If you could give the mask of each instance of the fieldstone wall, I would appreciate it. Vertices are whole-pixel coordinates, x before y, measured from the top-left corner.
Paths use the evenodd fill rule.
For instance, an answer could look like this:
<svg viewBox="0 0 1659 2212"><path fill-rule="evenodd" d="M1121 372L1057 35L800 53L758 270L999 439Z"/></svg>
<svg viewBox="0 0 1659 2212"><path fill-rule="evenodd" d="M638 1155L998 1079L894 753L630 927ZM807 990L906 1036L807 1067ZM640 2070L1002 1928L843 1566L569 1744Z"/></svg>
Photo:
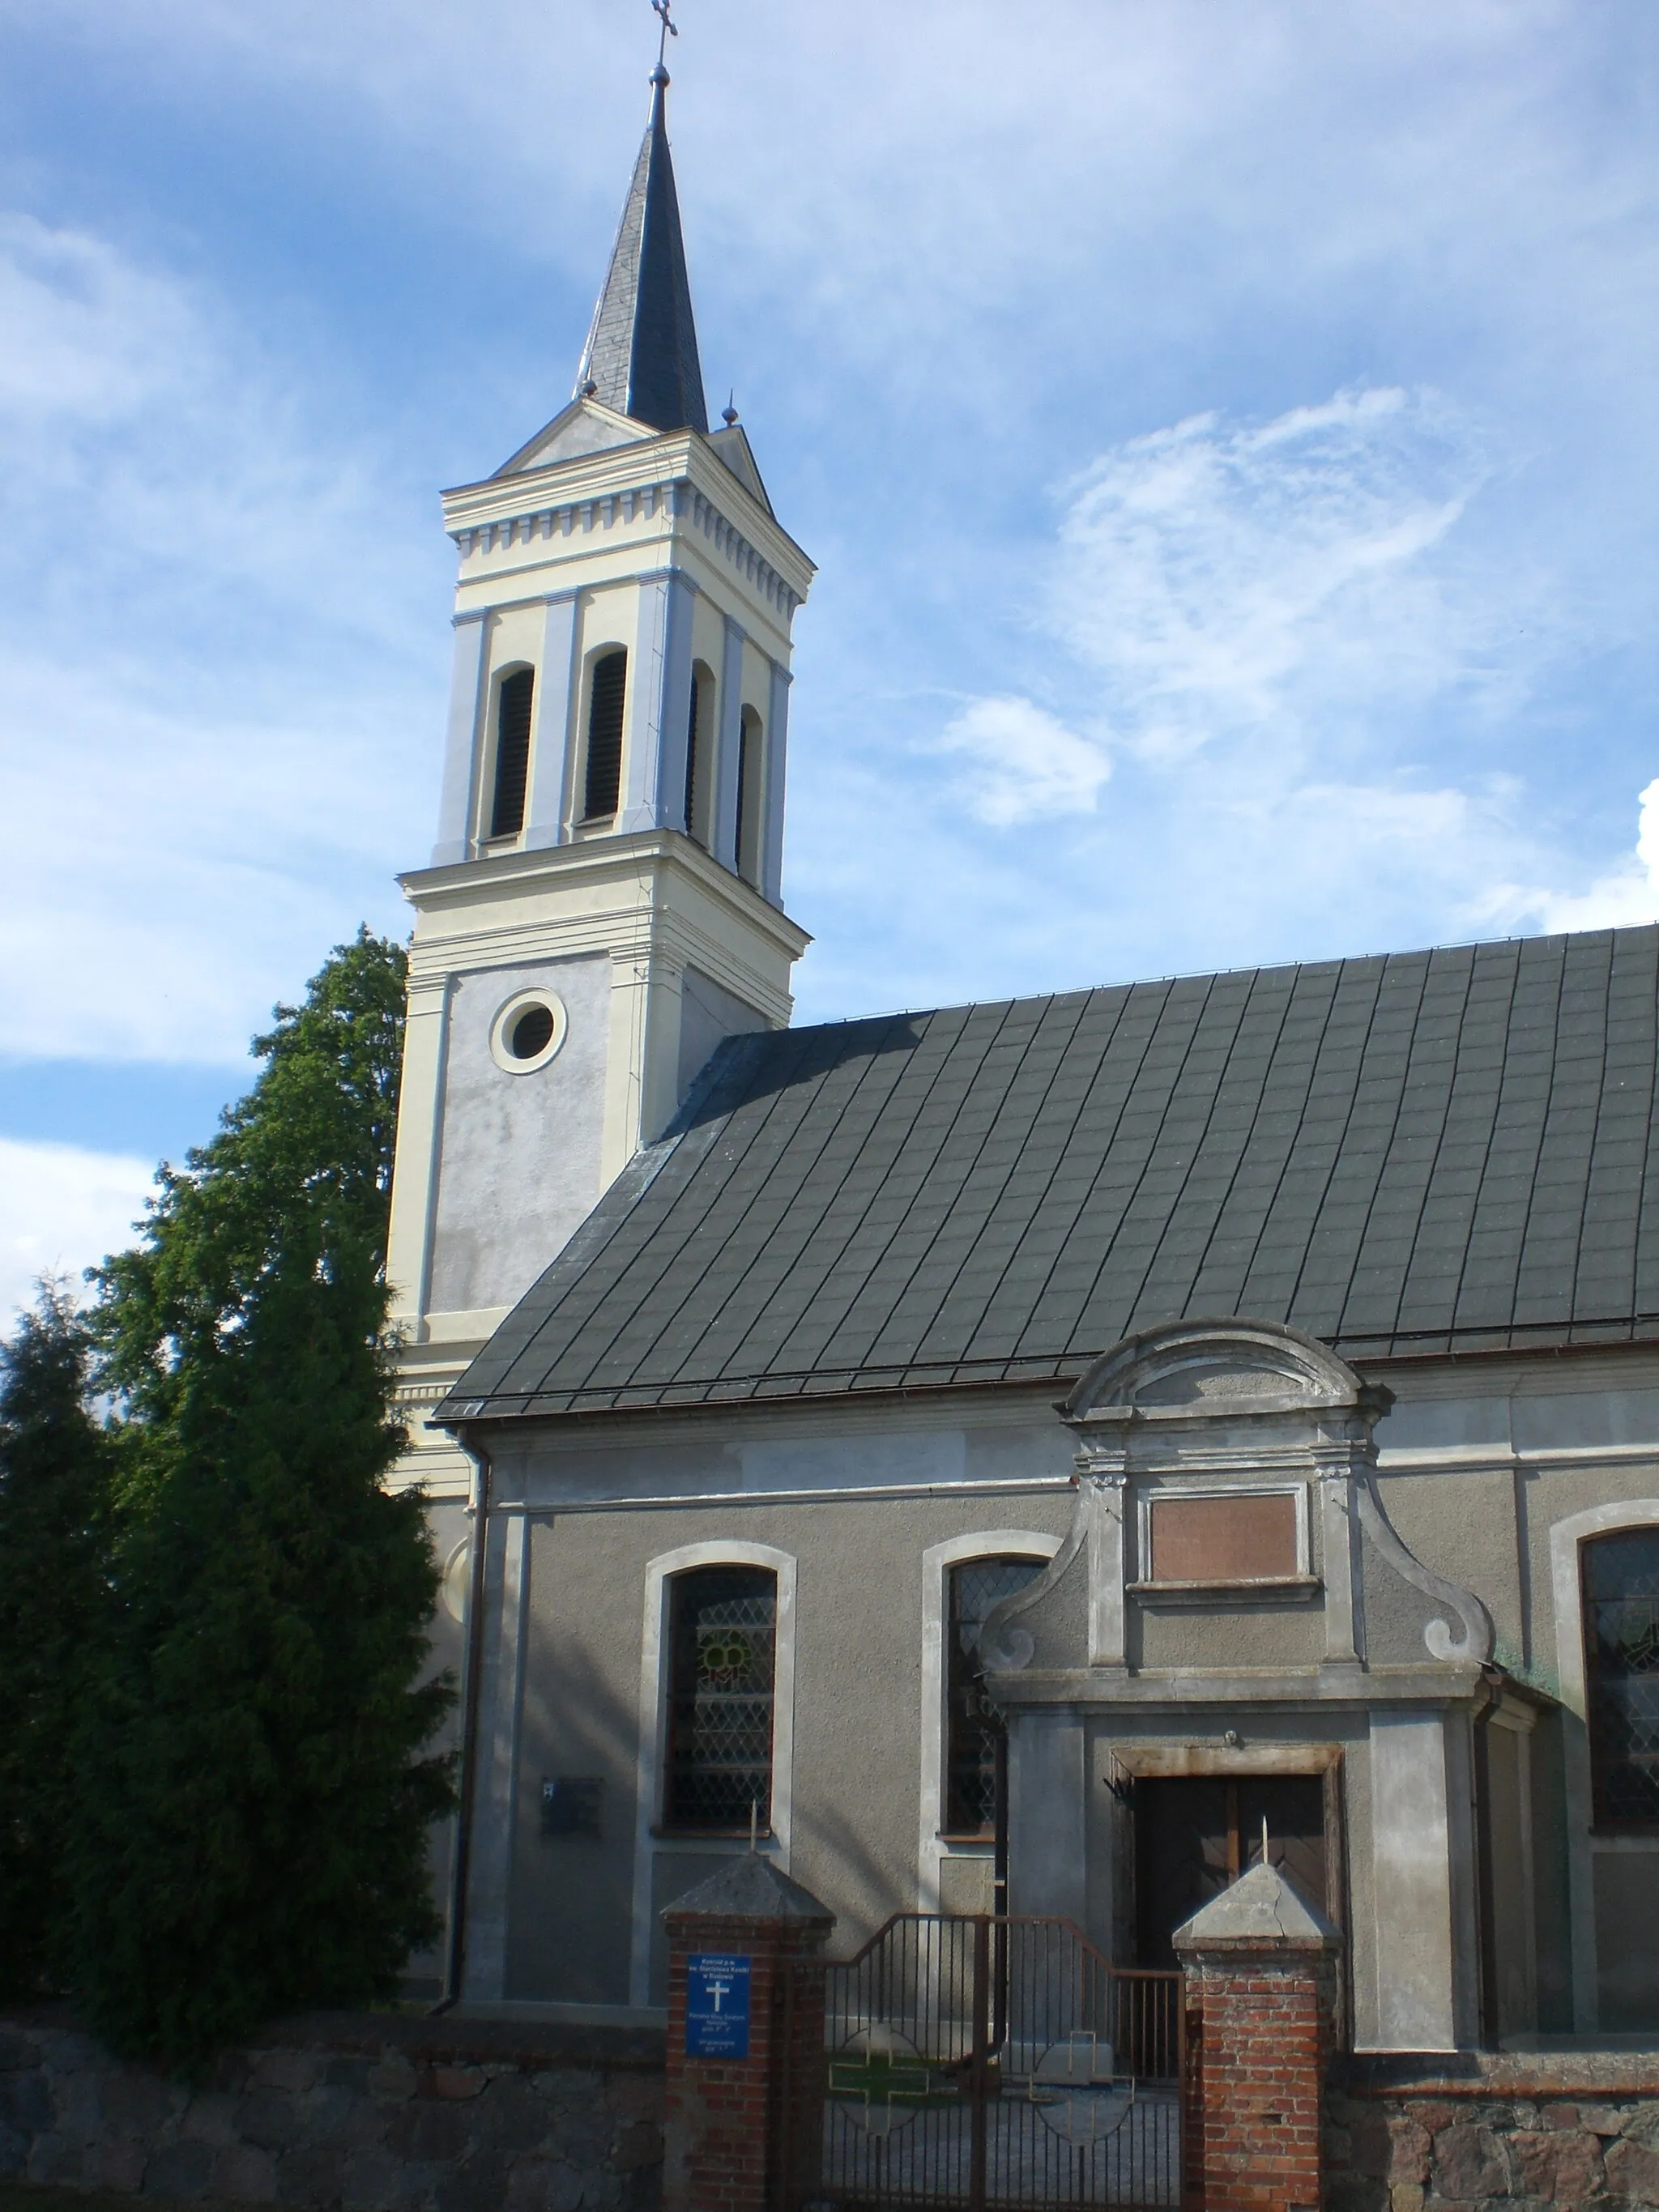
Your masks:
<svg viewBox="0 0 1659 2212"><path fill-rule="evenodd" d="M1327 2097L1326 2154L1328 2212L1541 2212L1552 2207L1584 2208L1584 2212L1650 2212L1659 2204L1659 2055L1603 2052L1352 2060Z"/></svg>
<svg viewBox="0 0 1659 2212"><path fill-rule="evenodd" d="M0 2020L0 2176L180 2202L340 2208L340 2212L578 2212L578 2207L653 2212L661 2196L664 2037L653 2030L582 2029L377 2014L324 2015L285 2023L225 2057L202 2083L191 2087L112 2057L63 2015L42 2013Z"/></svg>

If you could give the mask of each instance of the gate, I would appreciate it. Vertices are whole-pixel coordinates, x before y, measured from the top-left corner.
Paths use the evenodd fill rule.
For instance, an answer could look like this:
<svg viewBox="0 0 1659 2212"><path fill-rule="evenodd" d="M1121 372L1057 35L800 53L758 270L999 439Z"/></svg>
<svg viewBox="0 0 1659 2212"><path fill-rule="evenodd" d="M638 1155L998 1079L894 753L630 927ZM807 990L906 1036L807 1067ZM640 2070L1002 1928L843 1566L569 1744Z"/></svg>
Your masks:
<svg viewBox="0 0 1659 2212"><path fill-rule="evenodd" d="M793 2084L782 2106L800 2136L822 2135L818 2160L806 2140L785 2147L795 2212L889 2212L889 2208L945 2207L954 2212L1024 2212L1024 2208L1179 2208L1185 2030L1179 1973L1114 1968L1068 1921L1048 1918L897 1914L849 1961L822 1965L797 1984L802 2003L812 2003L823 1978L823 2058L817 2060L815 2036L785 2035L804 2065L823 2064L822 2082Z"/></svg>

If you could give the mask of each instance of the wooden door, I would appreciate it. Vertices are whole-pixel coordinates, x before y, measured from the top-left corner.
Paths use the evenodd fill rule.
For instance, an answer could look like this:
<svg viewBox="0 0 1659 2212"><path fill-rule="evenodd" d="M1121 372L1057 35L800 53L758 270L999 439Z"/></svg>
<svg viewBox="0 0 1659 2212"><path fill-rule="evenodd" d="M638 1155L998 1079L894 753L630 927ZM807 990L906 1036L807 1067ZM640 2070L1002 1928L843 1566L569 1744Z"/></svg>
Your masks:
<svg viewBox="0 0 1659 2212"><path fill-rule="evenodd" d="M1283 1871L1303 1893L1322 1910L1331 1911L1327 1858L1324 1783L1317 1775L1243 1775L1234 1778L1140 1778L1134 1784L1138 1963L1144 1967L1168 1968L1175 1964L1171 1932L1261 1857L1262 1822L1267 1820L1270 1863Z"/></svg>

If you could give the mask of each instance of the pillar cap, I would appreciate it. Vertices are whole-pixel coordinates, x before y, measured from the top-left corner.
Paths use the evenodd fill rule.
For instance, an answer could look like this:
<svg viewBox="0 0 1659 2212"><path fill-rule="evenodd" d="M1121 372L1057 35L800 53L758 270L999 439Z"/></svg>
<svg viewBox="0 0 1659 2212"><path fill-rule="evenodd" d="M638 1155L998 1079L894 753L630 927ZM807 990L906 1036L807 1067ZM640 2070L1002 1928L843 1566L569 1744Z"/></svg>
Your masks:
<svg viewBox="0 0 1659 2212"><path fill-rule="evenodd" d="M1337 1948L1342 1941L1338 1929L1277 1869L1260 1861L1173 1932L1172 1945L1180 1953L1218 1948L1255 1948L1323 1949Z"/></svg>
<svg viewBox="0 0 1659 2212"><path fill-rule="evenodd" d="M765 1853L750 1851L734 1856L718 1871L663 1909L664 1920L680 1916L809 1921L832 1925L836 1916L808 1891L781 1872Z"/></svg>

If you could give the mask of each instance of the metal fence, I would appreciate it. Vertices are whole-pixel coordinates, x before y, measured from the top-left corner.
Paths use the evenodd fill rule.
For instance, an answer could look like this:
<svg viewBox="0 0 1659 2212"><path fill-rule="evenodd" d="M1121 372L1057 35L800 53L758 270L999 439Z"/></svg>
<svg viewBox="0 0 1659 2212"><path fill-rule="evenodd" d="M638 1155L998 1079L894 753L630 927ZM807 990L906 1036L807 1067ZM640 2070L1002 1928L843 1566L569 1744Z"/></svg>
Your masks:
<svg viewBox="0 0 1659 2212"><path fill-rule="evenodd" d="M850 2212L926 2205L994 2212L1041 2207L1177 2208L1181 2203L1181 2112L1185 2051L1179 1974L1114 1968L1070 1923L1058 1918L896 1915L854 1959L820 1968L824 1977L823 2155L817 2179L804 2174L804 2203Z"/></svg>

